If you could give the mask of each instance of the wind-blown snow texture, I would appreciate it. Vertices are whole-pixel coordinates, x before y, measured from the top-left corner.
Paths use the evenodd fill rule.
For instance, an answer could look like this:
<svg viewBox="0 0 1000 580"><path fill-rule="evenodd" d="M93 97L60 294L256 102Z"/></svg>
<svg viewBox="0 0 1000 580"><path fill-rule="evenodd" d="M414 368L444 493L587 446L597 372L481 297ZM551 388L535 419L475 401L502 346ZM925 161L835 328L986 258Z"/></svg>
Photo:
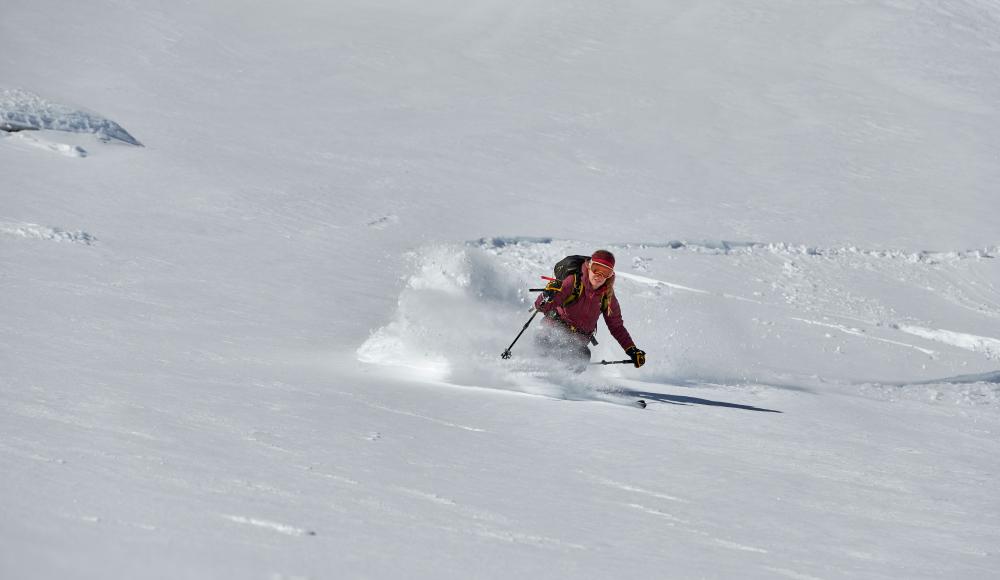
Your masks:
<svg viewBox="0 0 1000 580"><path fill-rule="evenodd" d="M553 2L431 0L415 4L354 1L289 3L6 0L0 20L1 84L58 102L83 104L141 136L146 148L112 146L88 135L41 129L0 137L0 578L996 578L1000 540L1000 241L994 219L1000 145L1000 11L995 2L831 1L825 3L726 1ZM645 368L595 367L578 377L550 371L533 350L531 326L505 363L499 356L530 316L530 289L559 257L600 247L618 255L618 292L628 329L649 357ZM624 357L602 326L594 358Z"/></svg>

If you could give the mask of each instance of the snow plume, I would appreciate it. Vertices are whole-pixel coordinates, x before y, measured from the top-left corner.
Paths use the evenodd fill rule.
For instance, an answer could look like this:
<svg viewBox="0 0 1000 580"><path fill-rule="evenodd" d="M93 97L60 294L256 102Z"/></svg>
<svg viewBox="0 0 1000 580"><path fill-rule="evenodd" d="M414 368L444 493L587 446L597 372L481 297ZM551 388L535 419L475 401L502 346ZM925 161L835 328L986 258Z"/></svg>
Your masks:
<svg viewBox="0 0 1000 580"><path fill-rule="evenodd" d="M357 351L359 361L393 367L402 367L421 373L429 380L441 380L463 375L471 368L477 374L484 369L487 358L500 358L500 331L517 310L519 288L523 286L514 273L502 271L494 267L483 253L471 247L439 245L414 251L408 256L412 271L400 296L394 321L376 331Z"/></svg>

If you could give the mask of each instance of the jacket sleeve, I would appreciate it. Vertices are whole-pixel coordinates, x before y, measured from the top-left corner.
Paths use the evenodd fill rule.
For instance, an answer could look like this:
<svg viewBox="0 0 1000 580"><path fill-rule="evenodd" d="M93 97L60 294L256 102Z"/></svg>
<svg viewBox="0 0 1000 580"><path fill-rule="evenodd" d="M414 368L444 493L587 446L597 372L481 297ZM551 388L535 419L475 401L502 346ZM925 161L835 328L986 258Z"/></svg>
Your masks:
<svg viewBox="0 0 1000 580"><path fill-rule="evenodd" d="M619 303L616 296L612 293L609 306L609 312L604 312L603 315L610 332L620 345L625 350L635 345L624 325Z"/></svg>
<svg viewBox="0 0 1000 580"><path fill-rule="evenodd" d="M574 281L572 274L561 282L560 290L554 295L552 300L542 305L544 293L540 293L536 299L534 304L536 309L546 314L554 310L558 307L561 307L572 291Z"/></svg>

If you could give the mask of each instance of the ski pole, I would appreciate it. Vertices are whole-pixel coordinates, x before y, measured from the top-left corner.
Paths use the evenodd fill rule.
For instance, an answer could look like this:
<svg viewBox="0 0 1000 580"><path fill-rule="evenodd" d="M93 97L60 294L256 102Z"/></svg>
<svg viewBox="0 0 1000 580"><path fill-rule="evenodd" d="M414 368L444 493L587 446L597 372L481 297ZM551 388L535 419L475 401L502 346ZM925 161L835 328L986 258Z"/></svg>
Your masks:
<svg viewBox="0 0 1000 580"><path fill-rule="evenodd" d="M532 315L525 324L521 331L507 349L501 354L501 358L506 360L512 358L511 350L514 345L519 339L526 330L534 318L540 311L536 309Z"/></svg>
<svg viewBox="0 0 1000 580"><path fill-rule="evenodd" d="M633 364L634 361L630 359L624 359L626 360L610 361L602 360L599 362L593 362L589 365L602 365L625 364Z"/></svg>

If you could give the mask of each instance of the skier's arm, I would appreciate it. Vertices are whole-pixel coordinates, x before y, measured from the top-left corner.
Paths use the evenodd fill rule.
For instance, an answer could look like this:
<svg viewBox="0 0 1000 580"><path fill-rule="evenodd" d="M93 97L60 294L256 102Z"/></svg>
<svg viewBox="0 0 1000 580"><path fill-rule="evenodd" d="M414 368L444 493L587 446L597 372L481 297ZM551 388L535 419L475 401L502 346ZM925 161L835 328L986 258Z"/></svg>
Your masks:
<svg viewBox="0 0 1000 580"><path fill-rule="evenodd" d="M624 325L619 303L616 297L612 293L609 306L609 311L604 312L603 315L610 332L624 350L627 350L635 345L630 335Z"/></svg>
<svg viewBox="0 0 1000 580"><path fill-rule="evenodd" d="M572 275L562 281L558 288L555 282L550 282L546 287L547 291L540 294L536 299L535 304L535 308L545 314L549 313L557 307L562 305L568 297L572 291L574 279ZM550 300L546 300L547 295L552 297ZM554 291L554 293L548 291L550 290Z"/></svg>

